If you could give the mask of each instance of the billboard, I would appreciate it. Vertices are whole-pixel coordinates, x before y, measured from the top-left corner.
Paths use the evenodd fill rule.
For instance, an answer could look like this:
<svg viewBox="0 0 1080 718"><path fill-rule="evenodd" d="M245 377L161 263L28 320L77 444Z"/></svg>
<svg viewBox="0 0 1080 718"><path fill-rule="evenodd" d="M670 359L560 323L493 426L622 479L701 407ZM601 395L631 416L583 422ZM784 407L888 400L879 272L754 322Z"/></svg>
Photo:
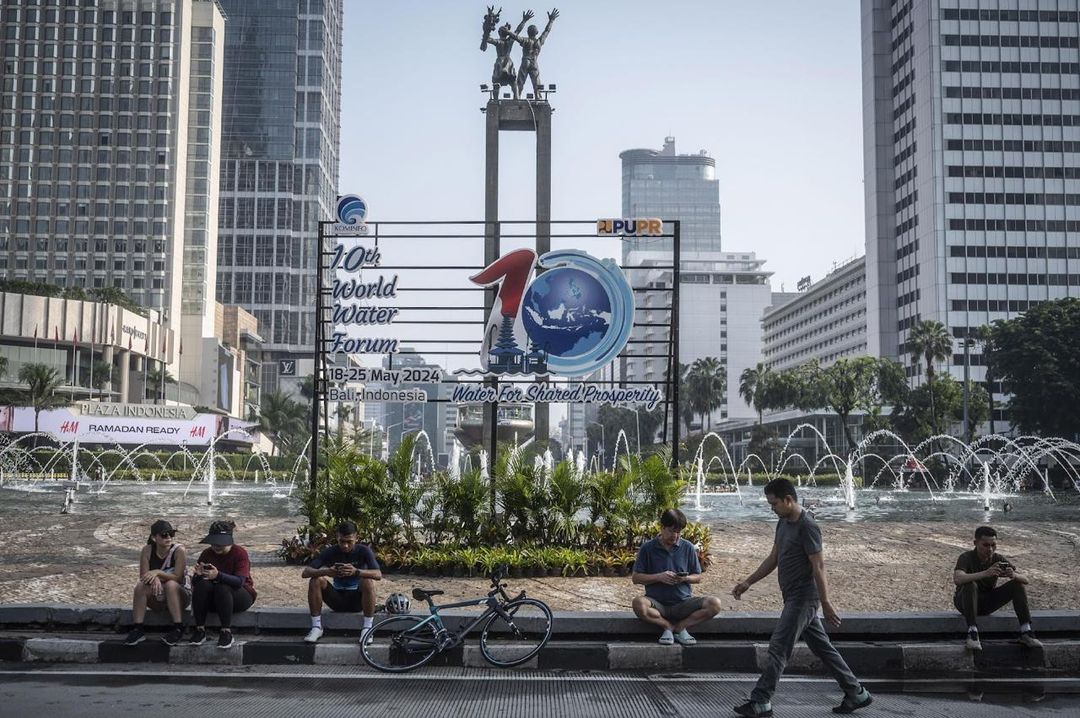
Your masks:
<svg viewBox="0 0 1080 718"><path fill-rule="evenodd" d="M83 413L75 406L42 411L38 420L38 431L51 435L56 441L67 442L77 439L82 443L178 446L183 443L192 446L208 446L217 436L231 428L246 428L253 425L212 414L196 414L187 407L140 407L148 409L188 409L188 411L155 412L158 416L136 415L149 413L126 411ZM34 410L30 407L4 407L0 415L10 418L10 431L17 433L32 433L35 426ZM249 442L252 440L241 434L232 434L230 440ZM138 405L100 405L112 407L134 407Z"/></svg>

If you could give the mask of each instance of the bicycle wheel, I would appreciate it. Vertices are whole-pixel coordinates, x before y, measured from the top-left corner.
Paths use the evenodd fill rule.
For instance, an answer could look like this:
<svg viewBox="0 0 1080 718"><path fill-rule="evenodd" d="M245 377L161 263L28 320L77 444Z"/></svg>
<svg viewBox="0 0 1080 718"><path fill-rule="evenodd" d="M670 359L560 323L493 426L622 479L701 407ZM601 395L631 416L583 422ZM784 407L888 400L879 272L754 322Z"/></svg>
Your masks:
<svg viewBox="0 0 1080 718"><path fill-rule="evenodd" d="M394 615L374 624L361 643L361 652L364 659L370 666L384 672L405 672L419 667L428 662L438 651L435 628L432 622L422 623L423 618L411 615Z"/></svg>
<svg viewBox="0 0 1080 718"><path fill-rule="evenodd" d="M486 660L495 666L506 667L518 665L527 661L537 654L549 640L552 630L552 614L547 605L538 600L526 598L512 601L504 605L503 609L509 616L509 622L498 614L492 615L484 624L480 639L481 651Z"/></svg>

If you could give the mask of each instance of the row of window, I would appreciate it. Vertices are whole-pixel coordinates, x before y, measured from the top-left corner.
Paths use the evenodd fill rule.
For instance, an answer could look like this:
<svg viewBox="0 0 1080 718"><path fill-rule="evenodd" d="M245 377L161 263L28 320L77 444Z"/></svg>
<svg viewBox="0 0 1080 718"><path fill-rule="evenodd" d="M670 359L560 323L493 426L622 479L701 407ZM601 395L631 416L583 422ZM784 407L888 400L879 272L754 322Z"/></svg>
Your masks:
<svg viewBox="0 0 1080 718"><path fill-rule="evenodd" d="M1009 273L951 272L950 277L950 284L1003 285L1048 286L1080 286L1080 274L1065 274Z"/></svg>
<svg viewBox="0 0 1080 718"><path fill-rule="evenodd" d="M1023 312L1040 303L1040 300L950 300L950 311L1015 312Z"/></svg>
<svg viewBox="0 0 1080 718"><path fill-rule="evenodd" d="M1080 220L1016 220L994 219L950 219L948 227L951 230L1028 232L1080 232Z"/></svg>
<svg viewBox="0 0 1080 718"><path fill-rule="evenodd" d="M35 23L42 22L47 24L70 23L79 23L93 25L99 23L97 9L84 9L80 15L78 10L72 9L60 10L47 8L41 11L33 7L23 8L21 16L19 8L11 8L5 11L4 19L5 23L15 23L21 20L26 23ZM102 24L112 25L116 24L135 25L138 18L140 25L154 25L171 26L173 19L173 13L168 11L157 13L157 18L153 11L143 11L137 14L130 10L115 11L111 10L102 10L100 20ZM57 5L57 0L51 0L48 4Z"/></svg>
<svg viewBox="0 0 1080 718"><path fill-rule="evenodd" d="M918 226L918 215L915 216L898 224L895 229L895 233L897 237L910 230Z"/></svg>
<svg viewBox="0 0 1080 718"><path fill-rule="evenodd" d="M1002 258L1038 258L1061 259L1080 259L1080 247L1052 247L1019 245L993 246L963 245L953 245L949 247L951 257Z"/></svg>
<svg viewBox="0 0 1080 718"><path fill-rule="evenodd" d="M988 166L967 165L963 166L947 166L947 177L986 178L1017 178L1040 179L1080 179L1080 167L1025 166Z"/></svg>
<svg viewBox="0 0 1080 718"><path fill-rule="evenodd" d="M917 190L902 198L895 203L895 211L899 212L916 202L918 198L918 192Z"/></svg>
<svg viewBox="0 0 1080 718"><path fill-rule="evenodd" d="M897 274L897 282L900 283L916 277L920 274L920 265L915 265Z"/></svg>
<svg viewBox="0 0 1080 718"><path fill-rule="evenodd" d="M918 169L917 166L913 166L897 178L894 184L894 189L900 189L902 185L916 178Z"/></svg>
<svg viewBox="0 0 1080 718"><path fill-rule="evenodd" d="M894 165L898 166L905 160L912 156L916 150L917 142L912 142L912 143L896 155L894 157Z"/></svg>
<svg viewBox="0 0 1080 718"><path fill-rule="evenodd" d="M899 296L897 302L898 307L904 306L911 303L919 300L922 294L918 288L912 291Z"/></svg>
<svg viewBox="0 0 1080 718"><path fill-rule="evenodd" d="M1014 193L952 192L947 195L949 204L1000 205L1016 205L1037 206L1050 205L1061 206L1065 205L1072 206L1080 206L1080 194L1072 193Z"/></svg>
<svg viewBox="0 0 1080 718"><path fill-rule="evenodd" d="M126 221L116 221L110 222L103 220L92 221L82 220L70 221L66 219L53 219L50 230L48 220L35 220L33 225L23 220L15 220L16 233L44 235L58 234L93 235L131 235L162 237L167 234L168 222ZM12 231L9 219L0 218L0 235Z"/></svg>
<svg viewBox="0 0 1080 718"><path fill-rule="evenodd" d="M965 8L960 9L949 8L941 10L941 18L945 20L1021 21L1032 22L1067 22L1074 23L1080 20L1080 13L1075 11L987 9Z"/></svg>
<svg viewBox="0 0 1080 718"><path fill-rule="evenodd" d="M106 254L110 249L109 239L70 239L66 237L58 238L39 238L33 241L25 238L11 238L5 235L0 235L0 252L12 249L19 251L29 251L32 245L35 252L43 253L62 254L72 251L83 253L93 250L94 254ZM117 254L144 253L149 249L156 253L164 253L166 244L163 240L134 239L130 240L118 238L112 241L112 251ZM163 270L164 266L159 267L155 264L155 270Z"/></svg>
<svg viewBox="0 0 1080 718"><path fill-rule="evenodd" d="M1075 36L1045 35L1041 36L1031 35L941 35L941 44L945 46L986 47L1014 47L1037 48L1070 48L1074 49L1080 47L1080 38Z"/></svg>
<svg viewBox="0 0 1080 718"><path fill-rule="evenodd" d="M1056 100L1075 100L1080 99L1080 89L1062 88L1029 88L1007 87L977 87L944 87L944 96L948 98L979 99L1033 99Z"/></svg>
<svg viewBox="0 0 1080 718"><path fill-rule="evenodd" d="M1050 126L1080 126L1080 116L1072 115L1046 115L1022 113L945 113L945 124L984 125Z"/></svg>
<svg viewBox="0 0 1080 718"><path fill-rule="evenodd" d="M917 239L912 242L900 245L897 250L896 255L896 259L899 260L917 251L919 246L919 241Z"/></svg>
<svg viewBox="0 0 1080 718"><path fill-rule="evenodd" d="M974 72L997 73L1042 74L1053 74L1074 75L1080 73L1080 63L1064 62L1036 62L992 61L988 60L974 61L946 60L943 64L943 70L947 72Z"/></svg>
<svg viewBox="0 0 1080 718"><path fill-rule="evenodd" d="M959 139L947 139L945 149L953 151L991 151L1073 153L1080 152L1080 141L1029 140Z"/></svg>

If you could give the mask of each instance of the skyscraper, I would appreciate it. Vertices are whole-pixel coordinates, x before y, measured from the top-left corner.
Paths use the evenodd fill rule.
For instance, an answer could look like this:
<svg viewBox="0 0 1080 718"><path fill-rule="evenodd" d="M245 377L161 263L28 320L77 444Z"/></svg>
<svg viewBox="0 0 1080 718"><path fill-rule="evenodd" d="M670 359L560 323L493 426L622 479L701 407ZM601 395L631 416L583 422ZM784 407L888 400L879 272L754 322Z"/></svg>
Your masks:
<svg viewBox="0 0 1080 718"><path fill-rule="evenodd" d="M1039 301L1080 294L1080 110L1080 16L1077 0L985 0L977 4L955 0L862 0L862 15L867 232L866 241L869 352L907 362L909 330L920 320L940 320L957 339L994 320L1013 317ZM949 363L953 376L962 377L963 360L959 343ZM978 349L972 355L974 381L986 377Z"/></svg>
<svg viewBox="0 0 1080 718"><path fill-rule="evenodd" d="M316 262L318 221L334 217L339 165L342 19L342 0L220 0L227 17L223 112L224 116L218 254L218 300L241 305L253 313L266 340L266 351L275 358L310 357L313 351ZM272 391L277 385L275 363L264 365L263 385Z"/></svg>
<svg viewBox="0 0 1080 718"><path fill-rule="evenodd" d="M703 149L697 154L676 154L674 137L665 137L663 150L635 149L623 151L619 156L622 161L622 217L657 217L681 220L680 246L684 256L691 252L709 251L717 252L721 251L719 185L715 177L715 161ZM624 260L628 252L639 249L660 249L665 241L637 238L624 242Z"/></svg>
<svg viewBox="0 0 1080 718"><path fill-rule="evenodd" d="M220 131L218 116L223 19L217 4L204 0L145 0L137 4L112 0L89 3L56 3L5 2L0 17L4 68L0 98L0 276L89 289L119 288L140 305L159 311L168 327L179 332L182 311L198 322L214 313L205 300L213 291L214 210L217 180L214 156Z"/></svg>
<svg viewBox="0 0 1080 718"><path fill-rule="evenodd" d="M713 357L725 368L727 395L704 423L757 415L738 395L739 377L742 371L762 360L761 316L771 302L770 273L763 269L764 261L751 252L721 252L719 184L715 177L715 161L703 149L697 154L677 155L674 137L666 137L661 151L636 149L620 152L622 163L622 204L624 217L657 217L667 221L680 220L680 363L688 365L701 358ZM637 296L637 326L631 331L635 356L622 359L622 376L628 380L663 381L668 363L660 350L667 339L671 305L670 296L644 292ZM634 286L671 284L671 240L642 237L623 240L623 265L638 268L627 270Z"/></svg>

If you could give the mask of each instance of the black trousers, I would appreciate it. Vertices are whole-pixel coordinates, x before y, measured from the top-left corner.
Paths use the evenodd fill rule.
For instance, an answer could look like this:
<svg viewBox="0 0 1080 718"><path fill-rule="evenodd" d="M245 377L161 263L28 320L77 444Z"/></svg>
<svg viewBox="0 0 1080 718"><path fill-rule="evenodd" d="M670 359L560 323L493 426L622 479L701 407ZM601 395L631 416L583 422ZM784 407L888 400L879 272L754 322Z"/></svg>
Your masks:
<svg viewBox="0 0 1080 718"><path fill-rule="evenodd" d="M988 591L979 590L976 582L964 584L954 598L954 605L964 616L969 627L976 625L976 616L988 615L1011 602L1020 624L1029 623L1031 618L1024 585L1013 579Z"/></svg>
<svg viewBox="0 0 1080 718"><path fill-rule="evenodd" d="M250 607L254 600L250 593L242 587L233 588L224 583L216 583L206 580L197 580L193 582L192 610L195 626L204 626L208 612L215 612L218 616L222 628L230 628L233 614L242 612Z"/></svg>

